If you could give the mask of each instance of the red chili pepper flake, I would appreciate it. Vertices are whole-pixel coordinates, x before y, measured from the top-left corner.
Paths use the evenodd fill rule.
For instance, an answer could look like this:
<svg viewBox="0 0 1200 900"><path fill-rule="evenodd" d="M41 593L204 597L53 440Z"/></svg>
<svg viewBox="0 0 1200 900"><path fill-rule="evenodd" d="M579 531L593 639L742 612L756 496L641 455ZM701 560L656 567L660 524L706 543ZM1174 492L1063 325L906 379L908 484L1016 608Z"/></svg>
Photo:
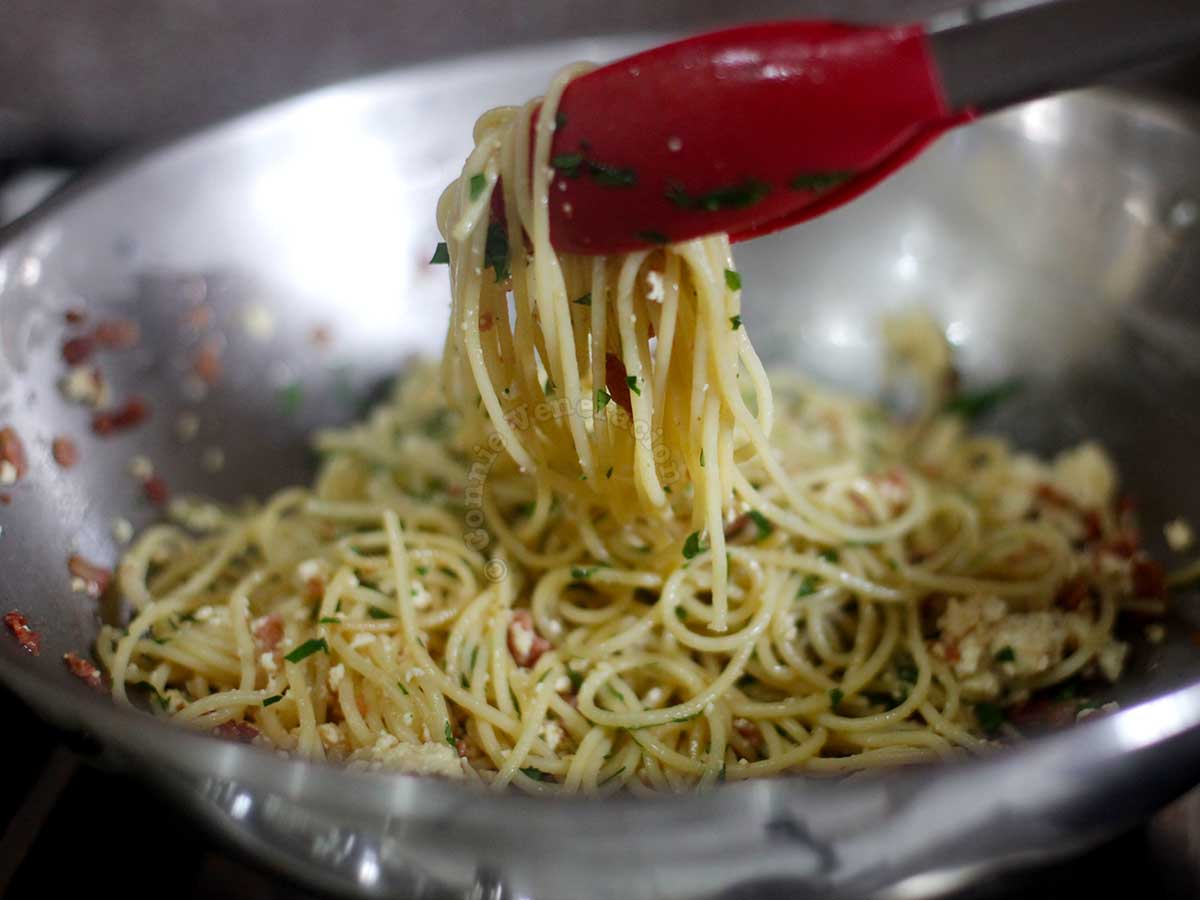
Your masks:
<svg viewBox="0 0 1200 900"><path fill-rule="evenodd" d="M69 325L78 325L83 323L86 319L86 314L83 310L71 309L64 312L64 320Z"/></svg>
<svg viewBox="0 0 1200 900"><path fill-rule="evenodd" d="M1089 580L1082 576L1075 576L1064 583L1060 588L1056 596L1056 604L1061 608L1072 611L1077 610L1088 597L1090 592Z"/></svg>
<svg viewBox="0 0 1200 900"><path fill-rule="evenodd" d="M27 459L22 441L16 431L10 425L0 429L0 484L14 484L26 475L28 471Z"/></svg>
<svg viewBox="0 0 1200 900"><path fill-rule="evenodd" d="M494 326L494 316L490 313L484 313L479 316L478 323L480 332L489 332Z"/></svg>
<svg viewBox="0 0 1200 900"><path fill-rule="evenodd" d="M250 743L260 734L259 730L249 723L238 720L232 720L215 727L211 732L216 736L223 739L230 740L240 743Z"/></svg>
<svg viewBox="0 0 1200 900"><path fill-rule="evenodd" d="M142 482L143 494L148 501L157 506L162 506L167 502L169 495L169 491L166 481L160 476L154 475Z"/></svg>
<svg viewBox="0 0 1200 900"><path fill-rule="evenodd" d="M95 348L95 343L91 337L86 335L69 339L64 342L61 349L61 356L68 365L73 366L83 363L91 356Z"/></svg>
<svg viewBox="0 0 1200 900"><path fill-rule="evenodd" d="M222 365L218 345L210 341L205 343L197 353L193 362L193 372L208 386L215 386L220 380L222 373Z"/></svg>
<svg viewBox="0 0 1200 900"><path fill-rule="evenodd" d="M82 580L86 588L86 592L92 596L99 596L106 590L112 578L113 574L111 570L93 563L76 554L68 558L67 565L71 575Z"/></svg>
<svg viewBox="0 0 1200 900"><path fill-rule="evenodd" d="M96 690L103 690L103 680L99 669L91 662L71 651L64 654L64 661L71 673L90 687Z"/></svg>
<svg viewBox="0 0 1200 900"><path fill-rule="evenodd" d="M113 350L124 350L136 345L140 339L140 327L135 321L124 319L102 321L98 324L93 333L94 340L99 346Z"/></svg>
<svg viewBox="0 0 1200 900"><path fill-rule="evenodd" d="M1083 514L1082 519L1085 529L1085 541L1091 542L1099 539L1103 534L1103 529L1101 517L1096 511L1092 510Z"/></svg>
<svg viewBox="0 0 1200 900"><path fill-rule="evenodd" d="M21 647L33 656L39 655L41 635L30 628L24 615L15 610L4 615L3 620Z"/></svg>
<svg viewBox="0 0 1200 900"><path fill-rule="evenodd" d="M63 436L55 437L52 443L52 454L56 463L63 468L70 468L78 462L79 454L77 446L70 438Z"/></svg>
<svg viewBox="0 0 1200 900"><path fill-rule="evenodd" d="M149 408L144 401L135 397L126 402L124 406L114 410L100 412L94 415L92 421L92 431L100 436L108 436L116 432L132 428L141 424L150 416Z"/></svg>
<svg viewBox="0 0 1200 900"><path fill-rule="evenodd" d="M630 391L627 379L627 371L621 359L613 353L606 353L606 368L605 378L607 390L612 400L614 401L630 415L632 415Z"/></svg>
<svg viewBox="0 0 1200 900"><path fill-rule="evenodd" d="M1132 570L1132 581L1135 595L1140 598L1157 599L1165 599L1167 592L1167 587L1165 573L1162 565L1156 561L1143 556L1134 559Z"/></svg>

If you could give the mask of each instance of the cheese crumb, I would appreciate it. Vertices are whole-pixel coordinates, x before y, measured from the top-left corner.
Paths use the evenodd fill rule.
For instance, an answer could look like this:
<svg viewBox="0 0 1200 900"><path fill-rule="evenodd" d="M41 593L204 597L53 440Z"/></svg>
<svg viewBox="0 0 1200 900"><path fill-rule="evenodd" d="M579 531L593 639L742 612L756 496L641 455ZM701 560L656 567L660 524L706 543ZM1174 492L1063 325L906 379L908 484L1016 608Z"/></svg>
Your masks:
<svg viewBox="0 0 1200 900"><path fill-rule="evenodd" d="M277 671L277 663L274 654L270 652L264 652L260 658L260 664L263 669L268 672L273 672Z"/></svg>
<svg viewBox="0 0 1200 900"><path fill-rule="evenodd" d="M335 694L339 689L341 684L345 676L345 669L344 664L340 663L329 669L327 677L329 687Z"/></svg>
<svg viewBox="0 0 1200 900"><path fill-rule="evenodd" d="M118 517L113 520L112 525L112 532L114 539L120 544L126 544L132 539L134 532L132 524L126 518Z"/></svg>
<svg viewBox="0 0 1200 900"><path fill-rule="evenodd" d="M146 481L151 479L154 475L154 467L152 462L144 455L135 455L130 460L128 464L128 472L135 478L140 481Z"/></svg>
<svg viewBox="0 0 1200 900"><path fill-rule="evenodd" d="M350 644L351 648L356 649L366 646L375 642L376 638L375 635L367 632L360 632L352 638Z"/></svg>
<svg viewBox="0 0 1200 900"><path fill-rule="evenodd" d="M1189 549L1194 541L1194 533L1189 523L1184 518L1177 518L1164 525L1164 535L1169 547L1174 551L1183 551Z"/></svg>
<svg viewBox="0 0 1200 900"><path fill-rule="evenodd" d="M7 460L0 461L0 485L9 486L16 483L18 475L18 471L13 463Z"/></svg>
<svg viewBox="0 0 1200 900"><path fill-rule="evenodd" d="M200 420L197 414L190 412L183 412L177 418L175 424L175 433L179 441L183 442L187 442L193 439L198 432L200 424Z"/></svg>

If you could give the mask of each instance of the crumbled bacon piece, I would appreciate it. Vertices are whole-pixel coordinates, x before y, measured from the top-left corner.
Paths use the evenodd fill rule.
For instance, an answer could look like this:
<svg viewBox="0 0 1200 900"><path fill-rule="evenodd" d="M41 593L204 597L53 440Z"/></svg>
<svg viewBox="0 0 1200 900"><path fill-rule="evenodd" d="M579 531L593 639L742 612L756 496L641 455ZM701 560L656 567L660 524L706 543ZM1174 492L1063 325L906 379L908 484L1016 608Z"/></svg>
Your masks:
<svg viewBox="0 0 1200 900"><path fill-rule="evenodd" d="M222 365L218 345L210 341L205 343L197 353L193 363L193 370L196 376L202 380L205 384L211 387L216 385L220 380L222 373Z"/></svg>
<svg viewBox="0 0 1200 900"><path fill-rule="evenodd" d="M519 666L527 668L533 666L543 654L551 649L551 644L537 633L534 627L531 613L527 609L515 610L508 631L507 639L508 647L513 658Z"/></svg>
<svg viewBox="0 0 1200 900"><path fill-rule="evenodd" d="M1075 504L1071 497L1051 485L1047 483L1041 483L1037 487L1035 491L1036 496L1040 499L1051 505L1067 509L1075 509Z"/></svg>
<svg viewBox="0 0 1200 900"><path fill-rule="evenodd" d="M271 613L261 618L254 623L253 635L261 648L267 651L273 651L283 637L284 631L284 623L282 617L277 613Z"/></svg>
<svg viewBox="0 0 1200 900"><path fill-rule="evenodd" d="M223 739L232 740L239 743L250 743L260 734L259 730L249 723L239 720L232 720L222 723L211 730L214 735Z"/></svg>
<svg viewBox="0 0 1200 900"><path fill-rule="evenodd" d="M468 756L468 744L462 739L460 738L455 741L455 749L460 757L466 759Z"/></svg>
<svg viewBox="0 0 1200 900"><path fill-rule="evenodd" d="M484 313L479 316L478 325L480 332L488 332L494 327L494 316L490 313Z"/></svg>
<svg viewBox="0 0 1200 900"><path fill-rule="evenodd" d="M308 600L319 600L324 596L325 584L322 578L315 576L308 579L305 583L305 598Z"/></svg>
<svg viewBox="0 0 1200 900"><path fill-rule="evenodd" d="M70 468L78 462L79 454L77 446L70 438L63 436L55 437L52 443L52 454L56 463L63 468Z"/></svg>
<svg viewBox="0 0 1200 900"><path fill-rule="evenodd" d="M95 328L93 335L97 344L107 349L118 350L128 349L136 344L140 338L140 328L136 322L124 319L102 321Z"/></svg>
<svg viewBox="0 0 1200 900"><path fill-rule="evenodd" d="M71 309L64 312L64 320L69 325L78 325L83 323L86 318L86 314L83 310Z"/></svg>
<svg viewBox="0 0 1200 900"><path fill-rule="evenodd" d="M113 574L111 570L92 563L76 554L69 557L68 562L68 569L72 575L82 580L87 587L87 593L93 596L98 596L106 590L112 578Z"/></svg>
<svg viewBox="0 0 1200 900"><path fill-rule="evenodd" d="M1057 593L1055 602L1061 608L1072 611L1077 610L1089 596L1089 582L1084 576L1075 576L1064 583Z"/></svg>
<svg viewBox="0 0 1200 900"><path fill-rule="evenodd" d="M730 522L724 529L724 535L727 540L733 540L745 529L752 523L752 519L748 513L743 513Z"/></svg>
<svg viewBox="0 0 1200 900"><path fill-rule="evenodd" d="M133 428L143 423L149 416L149 407L139 398L135 397L126 402L124 406L114 410L99 412L92 418L92 431L100 436L108 436L122 430Z"/></svg>
<svg viewBox="0 0 1200 900"><path fill-rule="evenodd" d="M1082 519L1085 530L1085 541L1090 542L1095 541L1102 537L1103 533L1103 529L1101 517L1095 510L1084 513Z"/></svg>
<svg viewBox="0 0 1200 900"><path fill-rule="evenodd" d="M1134 592L1137 597L1149 599L1165 599L1167 592L1166 578L1162 565L1156 561L1143 556L1139 556L1133 560L1132 577Z"/></svg>
<svg viewBox="0 0 1200 900"><path fill-rule="evenodd" d="M63 343L61 350L61 356L68 365L73 366L83 363L91 356L94 350L94 340L86 335L69 339Z"/></svg>
<svg viewBox="0 0 1200 900"><path fill-rule="evenodd" d="M30 628L24 615L15 610L4 615L3 620L21 647L29 653L36 656L40 651L41 635Z"/></svg>
<svg viewBox="0 0 1200 900"><path fill-rule="evenodd" d="M16 431L10 425L0 429L0 467L7 463L10 468L8 475L2 483L14 483L24 477L28 470L27 459L22 441Z"/></svg>
<svg viewBox="0 0 1200 900"><path fill-rule="evenodd" d="M97 690L103 690L103 681L100 671L94 664L72 651L64 654L64 661L71 673L90 687Z"/></svg>
<svg viewBox="0 0 1200 900"><path fill-rule="evenodd" d="M169 495L169 490L166 482L161 476L153 475L149 478L145 479L142 483L143 494L148 501L157 506L163 506L167 502Z"/></svg>

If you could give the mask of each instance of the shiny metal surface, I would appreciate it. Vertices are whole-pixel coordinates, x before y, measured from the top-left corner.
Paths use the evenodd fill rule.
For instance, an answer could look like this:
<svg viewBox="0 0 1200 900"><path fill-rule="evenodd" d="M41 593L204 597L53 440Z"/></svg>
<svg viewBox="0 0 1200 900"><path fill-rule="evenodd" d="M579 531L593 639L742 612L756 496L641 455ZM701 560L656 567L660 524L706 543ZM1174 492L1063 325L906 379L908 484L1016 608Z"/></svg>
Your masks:
<svg viewBox="0 0 1200 900"><path fill-rule="evenodd" d="M173 729L95 697L66 674L60 654L88 647L99 621L94 602L70 590L65 556L74 549L102 563L116 559L112 519L152 520L126 470L131 454L146 454L174 489L235 498L308 477L305 432L319 423L345 421L408 352L437 352L448 304L445 271L424 265L435 239L433 200L462 160L477 111L536 93L561 62L619 56L644 43L633 40L564 45L428 67L330 89L234 122L82 183L32 217L0 233L0 419L24 436L32 470L0 512L0 608L21 608L46 639L36 660L0 639L0 678L51 719L85 738L105 760L144 773L212 829L294 875L326 889L374 896L536 898L933 896L999 868L1072 851L1149 813L1200 779L1200 662L1187 634L1197 598L1181 596L1181 625L1165 646L1139 646L1134 674L1116 693L1131 709L969 764L833 782L804 779L733 785L710 794L655 800L533 802L410 777L352 774ZM878 389L879 314L920 303L940 315L958 345L969 383L1020 373L1029 388L991 424L1036 450L1049 451L1091 435L1110 445L1142 506L1147 535L1161 553L1160 525L1177 514L1200 518L1200 482L1194 471L1200 271L1200 116L1148 98L1096 91L1037 103L950 135L914 166L863 200L811 225L739 248L746 287L746 325L765 357L865 391ZM154 404L150 424L114 439L92 439L84 410L65 404L55 388L64 309L137 317L145 334L138 351L100 359L118 398L138 391ZM201 339L180 322L198 303L210 304L223 347L225 380L202 399L187 374ZM79 439L83 464L61 471L49 460L49 441L60 433ZM196 440L179 443L173 425L181 410L194 410L202 422ZM224 448L225 471L212 474L201 463L209 446ZM311 344L313 326L334 329L327 349Z"/></svg>

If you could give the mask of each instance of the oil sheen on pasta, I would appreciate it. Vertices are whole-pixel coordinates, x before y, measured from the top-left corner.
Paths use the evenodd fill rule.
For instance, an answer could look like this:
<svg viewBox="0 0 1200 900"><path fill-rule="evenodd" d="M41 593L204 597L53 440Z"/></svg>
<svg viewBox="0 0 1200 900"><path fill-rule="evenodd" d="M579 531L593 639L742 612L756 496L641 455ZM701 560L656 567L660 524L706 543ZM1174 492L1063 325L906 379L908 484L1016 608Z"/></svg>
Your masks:
<svg viewBox="0 0 1200 900"><path fill-rule="evenodd" d="M1002 709L1081 673L1117 678L1126 650L1112 633L1120 609L1158 612L1162 598L1138 595L1139 550L1119 545L1130 524L1116 506L1116 476L1104 452L1088 444L1045 463L967 430L962 416L929 412L898 421L876 406L780 376L768 382L740 320L740 282L724 235L612 258L557 256L549 244L547 211L559 173L549 158L556 101L575 69L558 76L539 106L493 110L478 120L474 151L438 206L439 225L447 241L453 302L442 367L416 366L399 380L393 396L361 424L315 436L323 462L313 485L283 490L253 510L227 510L199 501L176 506L177 522L146 530L119 566L120 591L136 612L127 629L105 628L98 645L118 702L129 702L133 685L150 685L156 715L303 757L453 777L536 792L679 790L788 771L841 772L984 752L1004 729ZM893 325L892 345L911 362L924 360L931 411L939 406L949 354L936 331L913 321ZM502 189L506 223L491 221L492 193Z"/></svg>

